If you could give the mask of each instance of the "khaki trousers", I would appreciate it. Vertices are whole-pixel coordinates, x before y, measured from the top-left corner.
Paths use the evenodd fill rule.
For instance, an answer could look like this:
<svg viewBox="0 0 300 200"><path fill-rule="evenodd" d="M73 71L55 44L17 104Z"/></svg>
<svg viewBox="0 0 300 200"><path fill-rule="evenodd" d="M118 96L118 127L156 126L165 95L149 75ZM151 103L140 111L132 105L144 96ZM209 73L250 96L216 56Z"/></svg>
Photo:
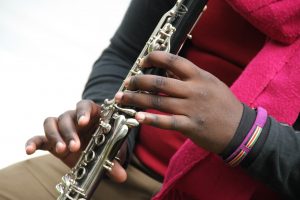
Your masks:
<svg viewBox="0 0 300 200"><path fill-rule="evenodd" d="M69 169L62 162L51 155L46 155L21 162L0 170L0 200L48 200L56 199L58 195L55 188L55 185L60 182L61 178ZM161 187L161 183L158 182L145 174L130 164L127 169L128 177L126 182L121 184L115 183L107 179L102 181L92 198L94 200L146 200L151 198Z"/></svg>

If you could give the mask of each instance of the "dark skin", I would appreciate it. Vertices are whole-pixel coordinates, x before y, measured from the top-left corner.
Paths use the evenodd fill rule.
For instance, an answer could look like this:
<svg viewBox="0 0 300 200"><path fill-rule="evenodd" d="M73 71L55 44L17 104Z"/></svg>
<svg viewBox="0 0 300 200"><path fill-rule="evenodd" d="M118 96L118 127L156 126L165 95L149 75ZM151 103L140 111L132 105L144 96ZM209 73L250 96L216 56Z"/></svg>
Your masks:
<svg viewBox="0 0 300 200"><path fill-rule="evenodd" d="M165 69L175 75L178 79L162 77L151 75L141 75L125 80L125 85L128 90L134 91L138 90L151 92L151 94L145 93L129 92L119 93L115 96L116 101L124 105L132 105L146 109L151 108L172 114L170 115L160 115L141 112L136 115L136 119L142 123L152 125L164 129L169 129L178 131L194 141L195 143L211 152L219 153L223 151L232 138L236 130L242 115L243 106L232 93L227 86L213 75L199 68L191 62L182 57L163 52L156 51L150 54L143 60L142 67L156 67ZM157 93L162 93L167 95L157 95Z"/></svg>
<svg viewBox="0 0 300 200"><path fill-rule="evenodd" d="M58 117L49 117L44 120L44 127L45 135L31 137L26 143L26 153L30 155L34 153L37 150L43 150L48 151L55 156L63 161L67 166L72 167L75 165L81 154L82 150L84 150L96 128L99 120L100 106L89 100L83 100L78 102L75 110L70 110L65 112ZM121 165L116 161L114 161L114 166L111 172L106 174L112 179L117 182L123 182L127 179L127 174ZM126 151L126 145L123 145L121 149L122 152L120 156L121 164L125 157Z"/></svg>
<svg viewBox="0 0 300 200"><path fill-rule="evenodd" d="M234 135L242 115L243 107L240 101L235 97L227 86L213 75L201 69L186 59L172 54L157 51L151 53L144 58L141 65L143 68L152 67L162 68L168 71L174 77L163 77L152 75L138 75L125 80L125 85L128 91L117 93L115 97L116 102L125 106L129 105L145 109L152 108L171 114L169 115L161 115L144 112L137 112L136 119L143 124L147 124L161 128L175 130L180 132L189 138L195 143L211 152L218 153L222 152ZM45 136L36 136L28 140L26 144L26 152L30 154L34 153L37 149L43 150L47 150L59 158L70 167L74 165L79 156L81 151L86 145L94 130L99 117L100 107L91 101L85 100L81 100L77 105L75 110L68 111L57 118L54 117L46 119L44 124ZM116 163L110 175L114 181L121 182L126 181L126 171L116 162ZM137 90L149 92L132 92ZM124 147L122 152L126 151Z"/></svg>

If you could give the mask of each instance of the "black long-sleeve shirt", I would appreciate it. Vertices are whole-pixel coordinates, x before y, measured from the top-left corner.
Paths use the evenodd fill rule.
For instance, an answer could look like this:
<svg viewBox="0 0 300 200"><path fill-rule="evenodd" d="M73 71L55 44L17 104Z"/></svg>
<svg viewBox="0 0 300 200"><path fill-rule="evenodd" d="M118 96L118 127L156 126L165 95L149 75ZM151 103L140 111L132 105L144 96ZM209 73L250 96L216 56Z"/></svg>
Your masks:
<svg viewBox="0 0 300 200"><path fill-rule="evenodd" d="M162 15L173 6L174 1L146 0L133 0L130 5L120 26L114 35L109 46L105 50L101 56L95 63L83 93L83 99L91 99L100 104L106 98L112 98L118 89L151 33ZM252 150L246 158L241 164L244 167L254 176L258 177L271 186L288 196L289 198L300 199L300 160L300 133L296 132L292 127L284 125L269 117L261 135ZM244 105L243 116L235 136L222 154L224 158L231 154L243 140L246 134L251 127L256 115L256 112ZM129 148L133 150L135 135L131 134L129 140ZM294 126L299 128L299 119Z"/></svg>

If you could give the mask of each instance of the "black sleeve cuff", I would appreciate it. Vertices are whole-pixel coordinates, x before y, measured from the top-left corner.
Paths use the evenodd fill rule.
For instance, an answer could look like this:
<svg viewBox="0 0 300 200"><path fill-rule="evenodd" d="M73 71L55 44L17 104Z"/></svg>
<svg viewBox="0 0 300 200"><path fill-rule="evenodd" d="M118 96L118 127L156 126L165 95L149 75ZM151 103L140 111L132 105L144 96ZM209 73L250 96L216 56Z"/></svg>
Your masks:
<svg viewBox="0 0 300 200"><path fill-rule="evenodd" d="M256 118L256 110L252 109L246 105L244 103L243 106L244 107L242 117L238 127L234 136L232 139L229 144L220 155L224 160L230 156L239 146L241 144L253 125L254 122ZM268 135L270 126L270 121L269 116L264 127L258 139L252 149L241 163L241 166L246 167L250 165L254 160L257 156L264 144Z"/></svg>

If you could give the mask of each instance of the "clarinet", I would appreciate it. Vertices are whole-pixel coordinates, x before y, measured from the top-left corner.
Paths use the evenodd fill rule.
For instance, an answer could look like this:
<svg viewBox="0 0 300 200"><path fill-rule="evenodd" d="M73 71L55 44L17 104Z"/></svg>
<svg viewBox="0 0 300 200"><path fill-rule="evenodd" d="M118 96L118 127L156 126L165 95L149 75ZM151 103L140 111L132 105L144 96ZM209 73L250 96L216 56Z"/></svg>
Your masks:
<svg viewBox="0 0 300 200"><path fill-rule="evenodd" d="M116 157L119 150L126 139L130 129L139 125L138 121L134 118L137 111L133 108L126 108L116 104L114 99L109 100L107 98L101 106L101 112L98 126L87 146L81 155L75 166L66 174L62 178L61 182L55 186L60 195L56 200L86 200L90 199L94 191L107 171L111 171L114 164L113 161ZM143 57L153 51L164 51L177 54L183 45L187 38L191 38L191 31L206 7L207 0L177 0L174 6L163 15L129 72L126 78L140 74L163 74L156 68L152 68L145 70L141 68L140 63ZM126 91L124 83L120 86L119 91Z"/></svg>

